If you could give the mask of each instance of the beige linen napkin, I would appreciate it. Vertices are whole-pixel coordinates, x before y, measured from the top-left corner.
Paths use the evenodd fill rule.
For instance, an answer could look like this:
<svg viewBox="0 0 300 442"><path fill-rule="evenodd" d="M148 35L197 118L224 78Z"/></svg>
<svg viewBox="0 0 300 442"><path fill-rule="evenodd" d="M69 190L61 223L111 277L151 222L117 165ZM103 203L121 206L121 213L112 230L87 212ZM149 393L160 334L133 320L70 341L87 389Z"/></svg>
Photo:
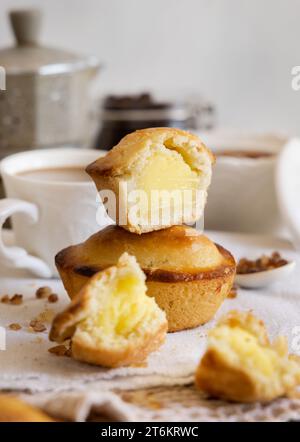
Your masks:
<svg viewBox="0 0 300 442"><path fill-rule="evenodd" d="M109 413L122 420L131 420L132 416L137 416L136 406L124 403L118 396L111 392L112 388L126 390L158 386L186 385L192 382L196 366L205 347L206 330L212 326L213 322L193 330L169 334L164 345L149 357L145 366L120 368L111 370L80 363L70 358L55 356L47 351L55 344L48 342L47 332L34 333L28 329L30 320L44 314L48 320L68 302L60 282L53 280L49 281L1 278L1 294L23 293L25 299L23 304L19 306L0 304L0 325L7 328L11 323L19 323L22 327L20 331L7 330L7 345L5 351L0 351L0 389L28 391L36 394L30 399L42 405L46 410L56 402L56 414L77 420L83 420L94 406L107 409ZM263 291L240 290L236 299L227 299L217 316L231 309L253 310L255 314L264 319L272 337L282 333L287 336L291 349L295 352L300 351L297 347L297 329L300 325L300 277L299 273L300 257L292 249L288 242L271 238L258 236L224 234L210 234L218 242L233 251L236 257L244 255L248 257L279 249L285 257L296 259L298 266L296 271L286 280ZM58 303L50 304L42 300L35 299L34 292L40 285L50 285L60 298Z"/></svg>

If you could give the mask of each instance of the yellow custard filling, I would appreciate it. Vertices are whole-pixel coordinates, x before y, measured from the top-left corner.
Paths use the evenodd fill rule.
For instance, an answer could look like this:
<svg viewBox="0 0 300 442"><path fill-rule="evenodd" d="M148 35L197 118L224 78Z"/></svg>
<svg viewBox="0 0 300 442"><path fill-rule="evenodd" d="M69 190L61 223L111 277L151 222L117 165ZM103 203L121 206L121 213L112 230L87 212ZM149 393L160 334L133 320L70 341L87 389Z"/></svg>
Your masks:
<svg viewBox="0 0 300 442"><path fill-rule="evenodd" d="M218 353L235 363L241 364L244 369L254 370L259 372L265 376L271 376L275 373L279 358L276 352L270 348L261 346L258 341L257 337L245 330L238 327L231 328L228 326L224 325L211 330L209 338L209 347L212 348L217 349Z"/></svg>
<svg viewBox="0 0 300 442"><path fill-rule="evenodd" d="M138 200L138 211L130 212L129 219L135 224L148 225L170 225L184 222L190 218L190 213L196 211L196 203L199 199L197 193L199 186L199 176L184 160L181 154L174 150L163 148L157 148L147 159L144 166L138 175L135 182L135 188L143 193ZM133 222L132 216L136 217Z"/></svg>
<svg viewBox="0 0 300 442"><path fill-rule="evenodd" d="M188 164L184 161L182 156L177 152L173 150L162 149L158 150L149 157L137 181L137 188L143 189L145 191L150 194L151 190L172 190L176 189L178 190L191 189L196 190L198 186L198 177L197 172L193 171Z"/></svg>
<svg viewBox="0 0 300 442"><path fill-rule="evenodd" d="M145 276L136 263L133 266L116 270L115 276L105 281L95 281L91 291L91 315L80 323L77 328L78 332L88 332L92 337L102 341L127 338L133 334L139 334L146 327L148 323L157 313L157 306L153 298L148 297L146 294Z"/></svg>

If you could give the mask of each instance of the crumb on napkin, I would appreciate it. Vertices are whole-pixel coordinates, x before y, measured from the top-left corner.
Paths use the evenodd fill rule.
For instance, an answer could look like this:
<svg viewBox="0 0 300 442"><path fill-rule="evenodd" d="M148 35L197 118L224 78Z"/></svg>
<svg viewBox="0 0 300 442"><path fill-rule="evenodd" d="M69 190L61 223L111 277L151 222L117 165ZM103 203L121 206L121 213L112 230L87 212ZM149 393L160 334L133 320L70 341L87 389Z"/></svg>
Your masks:
<svg viewBox="0 0 300 442"><path fill-rule="evenodd" d="M56 303L58 300L59 299L57 294L53 293L51 293L48 297L48 302L51 303Z"/></svg>
<svg viewBox="0 0 300 442"><path fill-rule="evenodd" d="M48 298L52 293L52 289L50 287L46 286L42 286L37 289L35 293L36 298L39 299Z"/></svg>
<svg viewBox="0 0 300 442"><path fill-rule="evenodd" d="M64 345L59 345L52 347L48 349L48 353L49 352L57 356L71 356L71 348L69 348Z"/></svg>
<svg viewBox="0 0 300 442"><path fill-rule="evenodd" d="M7 327L11 330L17 331L21 329L22 328L20 324L18 323L13 323L11 324Z"/></svg>
<svg viewBox="0 0 300 442"><path fill-rule="evenodd" d="M14 294L13 296L9 297L10 296L6 294L1 297L1 303L13 305L18 305L22 304L23 300L23 295L21 294Z"/></svg>
<svg viewBox="0 0 300 442"><path fill-rule="evenodd" d="M46 326L42 322L37 319L34 319L30 321L30 326L34 332L42 332L46 330Z"/></svg>

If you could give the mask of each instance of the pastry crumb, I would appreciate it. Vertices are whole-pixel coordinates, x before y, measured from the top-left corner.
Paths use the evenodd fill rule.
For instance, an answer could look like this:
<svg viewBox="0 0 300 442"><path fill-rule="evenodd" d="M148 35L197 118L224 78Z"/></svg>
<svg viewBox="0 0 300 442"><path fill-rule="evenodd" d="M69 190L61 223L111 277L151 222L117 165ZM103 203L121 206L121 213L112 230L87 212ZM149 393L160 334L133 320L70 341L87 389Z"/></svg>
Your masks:
<svg viewBox="0 0 300 442"><path fill-rule="evenodd" d="M34 319L30 321L30 326L33 330L35 332L42 332L46 330L46 326L40 321L38 319Z"/></svg>
<svg viewBox="0 0 300 442"><path fill-rule="evenodd" d="M59 299L57 294L53 293L51 293L48 297L48 302L51 303L56 303L58 300Z"/></svg>
<svg viewBox="0 0 300 442"><path fill-rule="evenodd" d="M22 304L23 300L23 295L21 294L15 294L11 297L8 296L10 295L6 295L2 296L1 300L1 304L2 303L13 305L18 305Z"/></svg>
<svg viewBox="0 0 300 442"><path fill-rule="evenodd" d="M40 299L47 298L51 295L52 291L50 287L46 286L42 286L37 289L35 294L37 299Z"/></svg>
<svg viewBox="0 0 300 442"><path fill-rule="evenodd" d="M10 330L18 331L19 330L22 328L20 324L16 323L13 323L8 326Z"/></svg>
<svg viewBox="0 0 300 442"><path fill-rule="evenodd" d="M52 347L48 349L48 353L49 352L56 355L57 356L71 356L71 349L66 347L65 345L58 345L53 347Z"/></svg>
<svg viewBox="0 0 300 442"><path fill-rule="evenodd" d="M14 294L10 300L10 304L14 305L18 305L22 304L23 300L23 295L21 294Z"/></svg>

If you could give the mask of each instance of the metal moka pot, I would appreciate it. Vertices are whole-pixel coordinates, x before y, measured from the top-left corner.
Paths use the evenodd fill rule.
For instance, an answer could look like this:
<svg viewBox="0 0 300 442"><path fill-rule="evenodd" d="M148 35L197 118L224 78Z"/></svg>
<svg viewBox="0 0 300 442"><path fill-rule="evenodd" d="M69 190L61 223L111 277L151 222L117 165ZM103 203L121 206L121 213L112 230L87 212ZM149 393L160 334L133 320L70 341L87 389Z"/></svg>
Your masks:
<svg viewBox="0 0 300 442"><path fill-rule="evenodd" d="M41 12L37 10L27 10L11 11L9 15L16 42L16 46L0 50L0 59L1 73L6 75L5 90L0 90L0 158L12 153L33 148L49 147L69 143L80 145L85 143L87 122L90 108L89 87L92 79L98 71L100 62L94 57L84 57L65 51L42 46L38 41L38 37L41 24Z"/></svg>

